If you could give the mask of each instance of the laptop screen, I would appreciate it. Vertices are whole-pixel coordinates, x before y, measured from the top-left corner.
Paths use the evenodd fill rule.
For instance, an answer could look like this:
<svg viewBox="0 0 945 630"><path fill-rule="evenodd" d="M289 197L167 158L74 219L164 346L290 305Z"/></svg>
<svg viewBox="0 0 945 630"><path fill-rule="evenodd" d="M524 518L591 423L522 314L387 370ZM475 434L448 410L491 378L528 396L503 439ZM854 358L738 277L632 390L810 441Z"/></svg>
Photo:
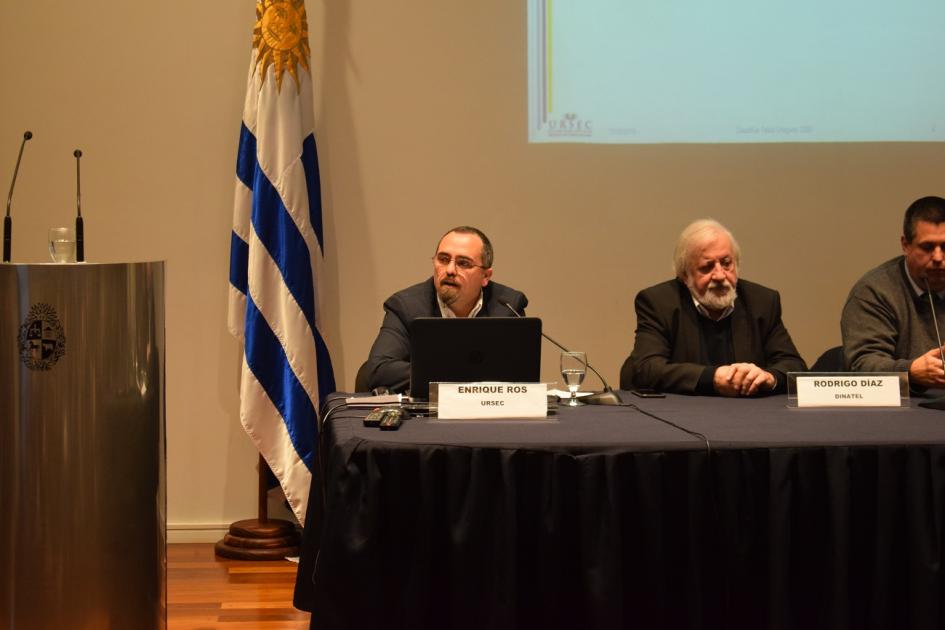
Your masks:
<svg viewBox="0 0 945 630"><path fill-rule="evenodd" d="M434 382L468 382L491 381L514 382L539 382L540 375L541 319L532 317L514 318L510 317L442 318L416 318L409 326L411 363L410 382L411 398L429 399L429 383Z"/></svg>

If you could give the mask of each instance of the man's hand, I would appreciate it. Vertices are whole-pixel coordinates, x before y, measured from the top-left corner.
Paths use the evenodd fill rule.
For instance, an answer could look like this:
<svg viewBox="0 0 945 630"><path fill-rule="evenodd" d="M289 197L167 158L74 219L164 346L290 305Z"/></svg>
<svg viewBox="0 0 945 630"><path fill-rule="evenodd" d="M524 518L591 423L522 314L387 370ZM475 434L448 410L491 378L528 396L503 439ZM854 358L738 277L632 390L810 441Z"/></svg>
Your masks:
<svg viewBox="0 0 945 630"><path fill-rule="evenodd" d="M733 397L742 396L751 396L759 392L773 389L776 384L776 379L772 374L752 363L738 363L718 367L714 376L714 388L720 395Z"/></svg>
<svg viewBox="0 0 945 630"><path fill-rule="evenodd" d="M934 348L914 360L911 364L909 370L909 378L911 383L926 387L931 387L938 388L945 387L945 371L943 371L943 364L941 358L941 348Z"/></svg>

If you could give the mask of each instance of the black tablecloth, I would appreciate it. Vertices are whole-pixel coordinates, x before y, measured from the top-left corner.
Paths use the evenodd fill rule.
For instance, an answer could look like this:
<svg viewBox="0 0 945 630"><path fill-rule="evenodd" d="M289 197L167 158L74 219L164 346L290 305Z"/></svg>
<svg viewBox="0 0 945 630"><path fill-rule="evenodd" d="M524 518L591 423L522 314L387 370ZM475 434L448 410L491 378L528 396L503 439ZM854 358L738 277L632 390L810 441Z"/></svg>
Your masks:
<svg viewBox="0 0 945 630"><path fill-rule="evenodd" d="M787 409L784 396L752 400L668 396L664 399L632 400L641 409L706 436L708 443L630 407L561 408L549 421L461 422L411 419L396 433L363 428L360 412L336 411L321 432L320 469L313 482L295 605L313 611L312 628L729 628L920 629L945 627L945 413L916 408L849 410Z"/></svg>

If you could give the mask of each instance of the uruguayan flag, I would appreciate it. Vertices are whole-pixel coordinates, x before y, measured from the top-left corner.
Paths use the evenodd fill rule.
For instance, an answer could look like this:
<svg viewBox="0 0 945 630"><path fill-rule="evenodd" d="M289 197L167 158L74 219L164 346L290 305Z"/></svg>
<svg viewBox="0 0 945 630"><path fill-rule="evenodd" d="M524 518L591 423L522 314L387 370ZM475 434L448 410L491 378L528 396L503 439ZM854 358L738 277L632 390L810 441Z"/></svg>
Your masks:
<svg viewBox="0 0 945 630"><path fill-rule="evenodd" d="M317 277L324 247L319 176L313 127L312 85L309 70L308 34L304 0L259 0L237 161L237 176L231 244L229 328L243 340L244 348L240 391L242 424L282 486L294 513L303 523L314 464L319 399L335 389L330 357L318 329Z"/></svg>

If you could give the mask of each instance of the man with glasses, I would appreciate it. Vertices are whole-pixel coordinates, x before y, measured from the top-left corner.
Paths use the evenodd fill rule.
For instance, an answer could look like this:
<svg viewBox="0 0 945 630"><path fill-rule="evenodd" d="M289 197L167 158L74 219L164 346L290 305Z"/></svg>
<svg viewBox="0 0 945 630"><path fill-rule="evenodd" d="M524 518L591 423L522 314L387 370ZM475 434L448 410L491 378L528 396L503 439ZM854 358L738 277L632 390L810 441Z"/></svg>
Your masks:
<svg viewBox="0 0 945 630"><path fill-rule="evenodd" d="M684 229L678 240L674 256L676 278L641 291L635 301L637 324L634 348L621 371L621 389L653 389L658 391L702 395L748 396L785 392L786 372L805 371L806 367L782 322L779 293L738 277L740 250L732 234L716 221L706 219L694 222Z"/></svg>
<svg viewBox="0 0 945 630"><path fill-rule="evenodd" d="M492 281L493 251L490 241L481 231L473 227L461 226L448 231L440 240L433 258L433 274L431 278L394 294L384 302L385 315L380 331L371 349L368 361L362 368L369 389L385 388L393 392L404 392L409 386L410 359L408 330L411 322L418 317L515 317L509 306L522 315L527 304L527 298L520 292Z"/></svg>

